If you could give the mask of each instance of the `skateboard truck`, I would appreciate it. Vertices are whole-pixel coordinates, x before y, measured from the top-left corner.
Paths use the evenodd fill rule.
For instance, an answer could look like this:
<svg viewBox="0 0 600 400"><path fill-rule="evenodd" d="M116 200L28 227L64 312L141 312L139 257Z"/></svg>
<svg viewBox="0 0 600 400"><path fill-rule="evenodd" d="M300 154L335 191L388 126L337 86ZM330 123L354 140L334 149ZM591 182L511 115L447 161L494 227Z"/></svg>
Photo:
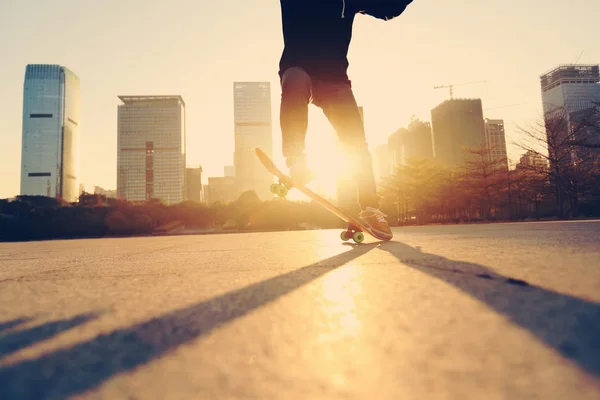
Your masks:
<svg viewBox="0 0 600 400"><path fill-rule="evenodd" d="M291 183L279 178L279 183L275 183L271 184L270 189L271 193L278 195L280 197L285 197L293 186Z"/></svg>
<svg viewBox="0 0 600 400"><path fill-rule="evenodd" d="M356 227L350 224L346 230L341 232L340 237L342 241L354 240L356 243L360 243L364 241L364 234L361 229Z"/></svg>

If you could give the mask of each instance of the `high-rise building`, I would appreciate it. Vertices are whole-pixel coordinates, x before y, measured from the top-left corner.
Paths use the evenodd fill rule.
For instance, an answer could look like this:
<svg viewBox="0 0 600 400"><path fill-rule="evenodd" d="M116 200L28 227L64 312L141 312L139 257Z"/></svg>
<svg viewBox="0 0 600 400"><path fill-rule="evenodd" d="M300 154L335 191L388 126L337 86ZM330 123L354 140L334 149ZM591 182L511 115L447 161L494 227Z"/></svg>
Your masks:
<svg viewBox="0 0 600 400"><path fill-rule="evenodd" d="M182 96L118 96L123 103L118 106L118 140L117 185L118 197L133 201L143 201L157 198L167 204L174 204L183 201L185 197L186 135L185 120L185 105Z"/></svg>
<svg viewBox="0 0 600 400"><path fill-rule="evenodd" d="M600 102L600 76L599 65L561 65L540 77L542 96L543 108L545 115L559 109L565 109L568 114L588 109L592 107L594 101Z"/></svg>
<svg viewBox="0 0 600 400"><path fill-rule="evenodd" d="M480 148L486 145L485 129L483 116L482 103L480 99L454 99L443 102L431 111L432 121L432 132L434 155L437 160L446 165L459 165L463 163L468 154L465 150L467 148Z"/></svg>
<svg viewBox="0 0 600 400"><path fill-rule="evenodd" d="M194 168L186 168L185 173L186 200L190 201L199 202L203 202L202 177L202 166Z"/></svg>
<svg viewBox="0 0 600 400"><path fill-rule="evenodd" d="M259 148L272 158L273 151L272 136L271 95L269 82L234 82L234 106L235 142L234 165L237 188L239 193L249 190L254 190L262 201L272 197L269 189L274 177L260 163L255 152L255 148Z"/></svg>
<svg viewBox="0 0 600 400"><path fill-rule="evenodd" d="M430 123L421 121L418 119L413 119L408 126L408 131L409 135L407 144L408 149L407 154L409 158L419 158L432 159L434 158L432 138L432 131Z"/></svg>
<svg viewBox="0 0 600 400"><path fill-rule="evenodd" d="M60 198L69 201L75 201L78 196L80 97L80 82L78 77L67 68L59 65L31 64L26 67L24 85L23 108L21 176L20 193L24 195L37 195Z"/></svg>
<svg viewBox="0 0 600 400"><path fill-rule="evenodd" d="M433 159L433 149L431 127L430 123L415 119L410 122L408 129L401 128L393 134L389 136L388 141L389 153L391 168L394 169L399 165L406 165L409 159L416 158Z"/></svg>
<svg viewBox="0 0 600 400"><path fill-rule="evenodd" d="M485 118L485 127L486 141L490 154L489 152L490 163L500 169L508 170L508 164L505 134L504 121L499 119L489 119Z"/></svg>
<svg viewBox="0 0 600 400"><path fill-rule="evenodd" d="M590 115L590 111L595 107L594 102L600 102L600 74L599 65L561 65L540 77L541 85L543 108L545 116L557 115L561 118L566 118L565 122L568 129L565 134L574 132L582 137L573 139L580 139L600 143L600 130L593 126L581 126L582 122ZM552 140L559 143L563 140L556 136ZM579 126L578 130L572 130L575 126Z"/></svg>

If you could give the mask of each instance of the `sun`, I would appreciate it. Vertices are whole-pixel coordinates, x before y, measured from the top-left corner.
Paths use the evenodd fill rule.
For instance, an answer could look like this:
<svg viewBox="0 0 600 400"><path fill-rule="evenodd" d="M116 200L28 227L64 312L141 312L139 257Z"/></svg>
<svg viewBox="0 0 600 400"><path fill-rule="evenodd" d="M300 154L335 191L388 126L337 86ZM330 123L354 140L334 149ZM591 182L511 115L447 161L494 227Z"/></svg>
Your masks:
<svg viewBox="0 0 600 400"><path fill-rule="evenodd" d="M333 147L325 146L312 150L307 148L307 165L315 174L315 179L306 186L329 200L335 201L337 196L337 188L338 180L344 172L343 166L345 162L343 156L339 150ZM311 200L299 191L290 191L287 197L291 200Z"/></svg>
<svg viewBox="0 0 600 400"><path fill-rule="evenodd" d="M309 107L309 126L306 138L306 147L307 165L315 174L315 179L307 185L311 189L331 200L336 200L336 189L338 180L347 169L344 167L349 161L345 159L343 152L335 131L329 122L323 115L321 110L315 107ZM297 191L292 191L298 194L290 199L299 200L307 200L306 196Z"/></svg>
<svg viewBox="0 0 600 400"><path fill-rule="evenodd" d="M334 202L337 202L337 184L342 183L347 191L348 180L352 181L352 161L344 150L334 129L318 107L309 107L309 124L305 144L305 151L308 166L315 174L314 180L307 185L308 188ZM310 201L309 197L296 190L291 190L287 196L288 200L299 201Z"/></svg>

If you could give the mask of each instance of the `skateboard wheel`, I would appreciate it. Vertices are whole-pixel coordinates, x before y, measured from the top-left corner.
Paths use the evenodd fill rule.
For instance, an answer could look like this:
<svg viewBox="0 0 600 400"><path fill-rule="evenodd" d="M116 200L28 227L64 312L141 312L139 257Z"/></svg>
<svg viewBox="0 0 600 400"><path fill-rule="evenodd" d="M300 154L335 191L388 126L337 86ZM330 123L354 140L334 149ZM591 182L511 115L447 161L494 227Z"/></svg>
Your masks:
<svg viewBox="0 0 600 400"><path fill-rule="evenodd" d="M361 232L355 232L353 236L353 240L357 243L359 243L363 242L364 238L364 234Z"/></svg>
<svg viewBox="0 0 600 400"><path fill-rule="evenodd" d="M279 185L275 183L274 183L270 185L270 189L271 193L276 194L278 193L278 189Z"/></svg>
<svg viewBox="0 0 600 400"><path fill-rule="evenodd" d="M346 231L342 231L340 235L341 240L344 241L348 241L350 239L347 235L347 232Z"/></svg>
<svg viewBox="0 0 600 400"><path fill-rule="evenodd" d="M288 193L288 189L287 187L283 185L279 185L277 190L277 194L281 197L285 197Z"/></svg>

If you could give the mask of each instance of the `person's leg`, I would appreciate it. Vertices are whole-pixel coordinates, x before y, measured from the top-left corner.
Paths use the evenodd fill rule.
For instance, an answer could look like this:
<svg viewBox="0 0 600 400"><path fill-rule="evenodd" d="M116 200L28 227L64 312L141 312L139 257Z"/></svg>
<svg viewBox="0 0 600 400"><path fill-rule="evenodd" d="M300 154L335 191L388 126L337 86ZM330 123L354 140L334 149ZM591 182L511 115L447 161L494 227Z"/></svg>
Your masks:
<svg viewBox="0 0 600 400"><path fill-rule="evenodd" d="M308 183L312 178L310 172L306 169L305 141L308 124L308 107L312 98L312 84L311 79L307 73L302 69L297 67L293 67L288 69L283 73L281 81L282 92L280 110L280 125L282 133L282 149L283 155L286 159L286 163L291 171L292 179L303 184Z"/></svg>
<svg viewBox="0 0 600 400"><path fill-rule="evenodd" d="M349 158L348 165L352 166L351 173L355 180L359 193L359 202L362 209L369 207L378 208L380 199L377 195L371 157L366 140L363 121L351 88L350 83L342 82L338 83L316 82L314 89L314 103L321 108L335 130Z"/></svg>
<svg viewBox="0 0 600 400"><path fill-rule="evenodd" d="M377 194L371 157L366 140L363 121L349 82L314 82L313 93L315 105L320 107L336 131L349 157L348 163L352 168L351 172L355 180L358 191L358 200L362 210L361 217L366 224L370 226L375 234L382 239L387 240L391 239L392 234L385 220L385 215L378 210L380 198Z"/></svg>

